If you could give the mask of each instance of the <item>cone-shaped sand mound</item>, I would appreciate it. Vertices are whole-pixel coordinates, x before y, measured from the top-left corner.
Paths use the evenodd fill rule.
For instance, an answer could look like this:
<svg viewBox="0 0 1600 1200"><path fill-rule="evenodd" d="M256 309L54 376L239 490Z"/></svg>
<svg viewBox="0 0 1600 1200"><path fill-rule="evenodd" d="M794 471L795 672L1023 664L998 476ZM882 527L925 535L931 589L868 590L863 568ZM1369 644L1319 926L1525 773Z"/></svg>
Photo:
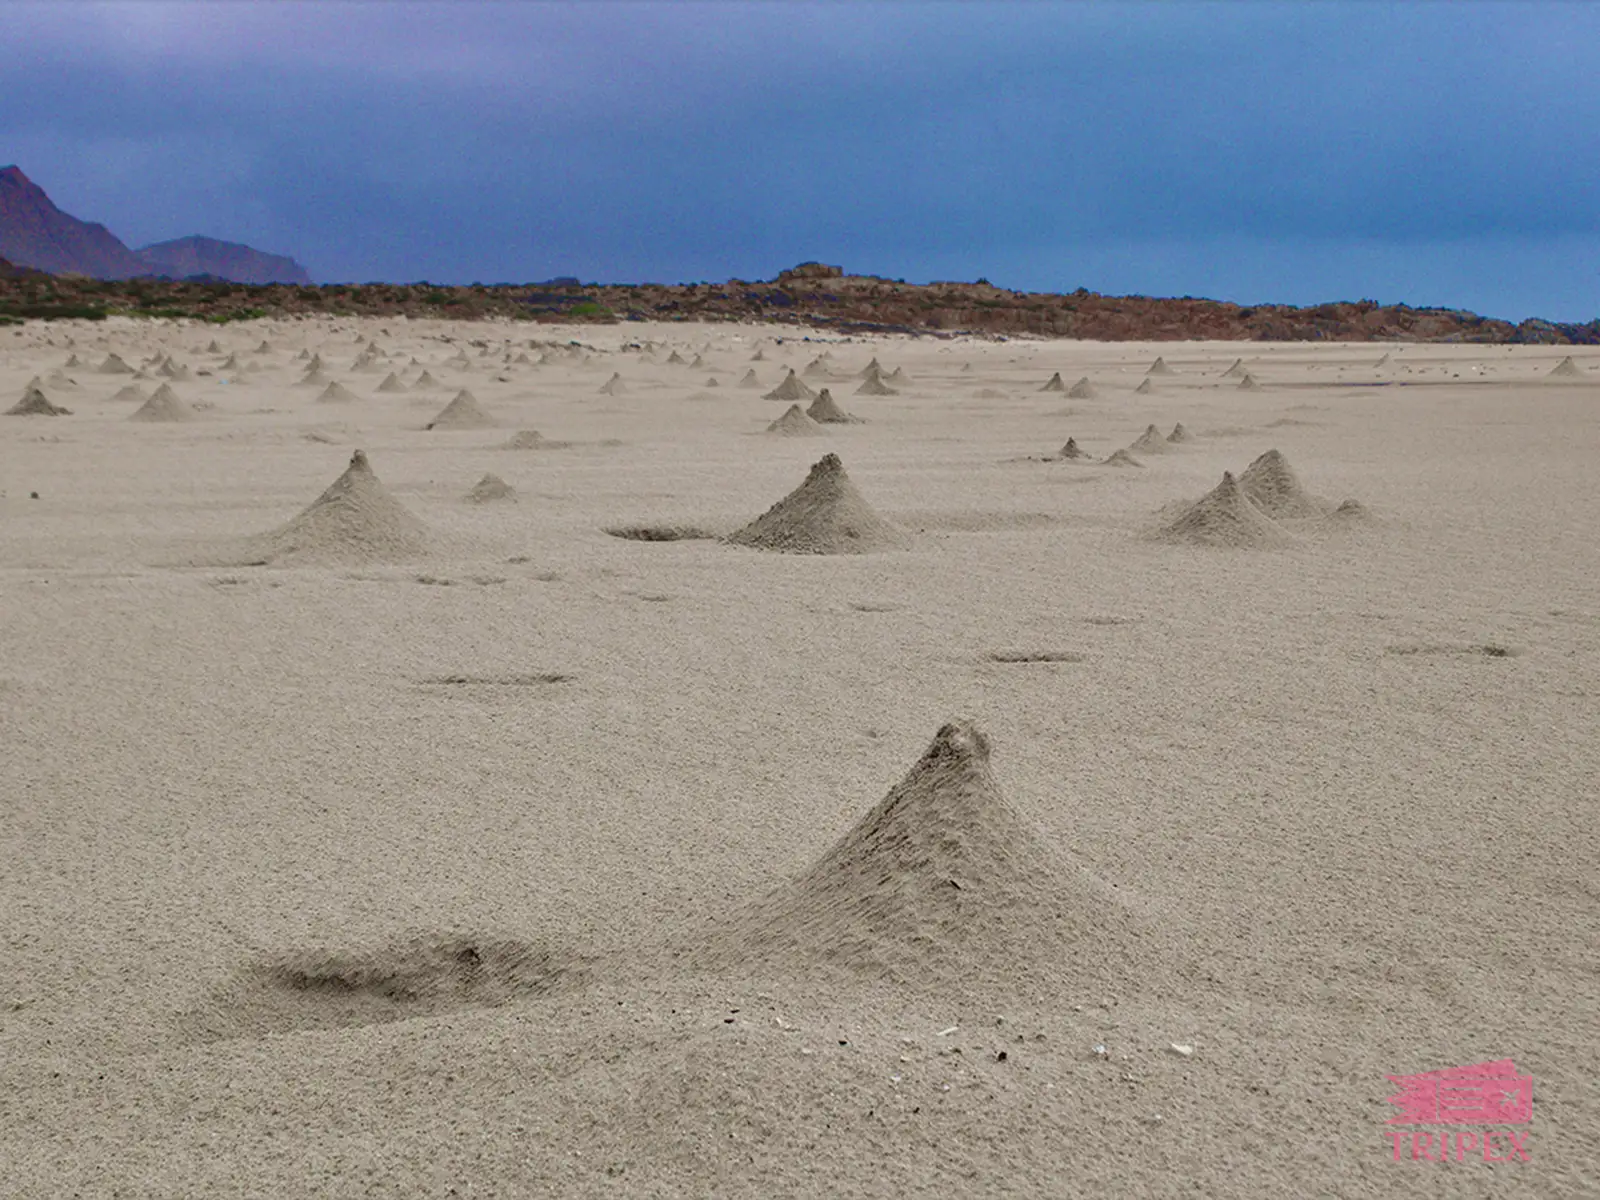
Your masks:
<svg viewBox="0 0 1600 1200"><path fill-rule="evenodd" d="M761 386L760 382L753 368L747 370L743 377L739 380L736 386L746 389L755 389Z"/></svg>
<svg viewBox="0 0 1600 1200"><path fill-rule="evenodd" d="M163 383L138 410L130 415L129 420L145 422L179 422L191 420L195 415L192 409L180 399L168 384Z"/></svg>
<svg viewBox="0 0 1600 1200"><path fill-rule="evenodd" d="M1170 446L1155 425L1151 423L1138 439L1129 446L1128 450L1135 455L1168 453Z"/></svg>
<svg viewBox="0 0 1600 1200"><path fill-rule="evenodd" d="M516 500L515 489L494 473L486 473L464 497L468 502L481 504Z"/></svg>
<svg viewBox="0 0 1600 1200"><path fill-rule="evenodd" d="M877 358L873 357L869 362L861 371L857 372L857 377L863 379L871 378L882 374L882 366Z"/></svg>
<svg viewBox="0 0 1600 1200"><path fill-rule="evenodd" d="M1127 969L1132 944L1145 930L1112 889L1047 842L1005 798L991 770L989 742L979 730L963 722L942 726L921 758L890 792L806 871L753 904L718 935L711 956L805 972L822 966L901 983L1032 986L1067 977L1080 987L1085 969L1103 978L1102 967Z"/></svg>
<svg viewBox="0 0 1600 1200"><path fill-rule="evenodd" d="M356 450L345 472L302 512L282 527L247 540L244 561L264 565L405 561L425 554L431 540L427 527L396 500L373 472L363 451Z"/></svg>
<svg viewBox="0 0 1600 1200"><path fill-rule="evenodd" d="M830 423L835 424L862 423L862 419L849 414L838 405L828 388L823 388L818 397L806 410L808 416L814 421L826 424Z"/></svg>
<svg viewBox="0 0 1600 1200"><path fill-rule="evenodd" d="M613 373L609 380L599 388L600 394L615 396L627 393L627 385L619 373Z"/></svg>
<svg viewBox="0 0 1600 1200"><path fill-rule="evenodd" d="M795 372L791 369L783 381L775 388L764 395L763 399L781 401L791 401L810 400L815 398L816 393L797 376Z"/></svg>
<svg viewBox="0 0 1600 1200"><path fill-rule="evenodd" d="M1119 449L1103 460L1103 465L1115 467L1142 468L1143 464L1136 459L1125 449Z"/></svg>
<svg viewBox="0 0 1600 1200"><path fill-rule="evenodd" d="M357 398L355 394L338 382L332 382L315 399L314 403L353 403Z"/></svg>
<svg viewBox="0 0 1600 1200"><path fill-rule="evenodd" d="M1067 390L1067 397L1077 399L1091 399L1096 397L1098 393L1091 383L1087 376L1082 377Z"/></svg>
<svg viewBox="0 0 1600 1200"><path fill-rule="evenodd" d="M1587 374L1574 360L1571 356L1567 356L1554 368L1548 374L1547 378L1558 379L1583 379L1588 378Z"/></svg>
<svg viewBox="0 0 1600 1200"><path fill-rule="evenodd" d="M1271 518L1252 503L1229 472L1225 472L1219 485L1158 532L1160 540L1184 544L1255 548L1282 545L1292 540Z"/></svg>
<svg viewBox="0 0 1600 1200"><path fill-rule="evenodd" d="M1305 490L1286 458L1275 448L1259 456L1238 478L1239 487L1254 505L1273 518L1310 518L1324 516L1327 510L1318 500Z"/></svg>
<svg viewBox="0 0 1600 1200"><path fill-rule="evenodd" d="M51 416L70 415L70 410L52 403L38 386L31 385L26 388L22 397L6 414L13 416Z"/></svg>
<svg viewBox="0 0 1600 1200"><path fill-rule="evenodd" d="M1236 358L1229 368L1222 373L1221 378L1230 379L1236 379L1241 377L1247 373L1243 363L1242 358Z"/></svg>
<svg viewBox="0 0 1600 1200"><path fill-rule="evenodd" d="M856 390L855 395L885 396L898 394L897 390L887 384L879 373L873 372L866 377L864 381Z"/></svg>
<svg viewBox="0 0 1600 1200"><path fill-rule="evenodd" d="M790 406L782 416L768 425L766 432L773 435L793 437L810 437L823 436L825 432L819 423L812 419L799 404L795 403Z"/></svg>
<svg viewBox="0 0 1600 1200"><path fill-rule="evenodd" d="M1181 422L1176 423L1166 440L1170 443L1180 444L1192 441L1193 436Z"/></svg>
<svg viewBox="0 0 1600 1200"><path fill-rule="evenodd" d="M425 368L411 386L414 389L432 389L440 386L437 380Z"/></svg>
<svg viewBox="0 0 1600 1200"><path fill-rule="evenodd" d="M814 464L804 482L755 521L727 538L733 544L788 553L815 554L854 554L902 548L910 543L910 536L879 516L855 487L837 456L831 453Z"/></svg>
<svg viewBox="0 0 1600 1200"><path fill-rule="evenodd" d="M1175 373L1172 368L1165 363L1164 358L1159 356L1147 370L1146 375L1170 375Z"/></svg>
<svg viewBox="0 0 1600 1200"><path fill-rule="evenodd" d="M112 374L133 374L133 369L120 356L114 353L109 353L98 368L101 373Z"/></svg>
<svg viewBox="0 0 1600 1200"><path fill-rule="evenodd" d="M148 397L137 384L128 384L121 388L109 399L113 402L132 402L143 403Z"/></svg>
<svg viewBox="0 0 1600 1200"><path fill-rule="evenodd" d="M516 431L501 447L510 450L527 450L540 449L550 445L539 431L528 429Z"/></svg>
<svg viewBox="0 0 1600 1200"><path fill-rule="evenodd" d="M375 390L380 393L404 393L409 391L405 384L401 381L395 373L391 372L380 383Z"/></svg>
<svg viewBox="0 0 1600 1200"><path fill-rule="evenodd" d="M1074 438L1070 437L1059 452L1058 457L1067 460L1084 460L1091 457L1079 447Z"/></svg>
<svg viewBox="0 0 1600 1200"><path fill-rule="evenodd" d="M1067 388L1059 372L1055 372L1051 377L1042 387L1038 389L1041 392L1065 392Z"/></svg>
<svg viewBox="0 0 1600 1200"><path fill-rule="evenodd" d="M461 389L445 408L430 422L425 426L425 430L473 429L492 427L495 423L493 418L482 409L475 397L468 389Z"/></svg>
<svg viewBox="0 0 1600 1200"><path fill-rule="evenodd" d="M1154 393L1155 389L1151 379L1145 378L1134 390L1136 394L1143 395L1148 395Z"/></svg>
<svg viewBox="0 0 1600 1200"><path fill-rule="evenodd" d="M1248 372L1244 372L1239 378L1237 386L1238 390L1254 391L1261 390L1261 386L1256 378Z"/></svg>

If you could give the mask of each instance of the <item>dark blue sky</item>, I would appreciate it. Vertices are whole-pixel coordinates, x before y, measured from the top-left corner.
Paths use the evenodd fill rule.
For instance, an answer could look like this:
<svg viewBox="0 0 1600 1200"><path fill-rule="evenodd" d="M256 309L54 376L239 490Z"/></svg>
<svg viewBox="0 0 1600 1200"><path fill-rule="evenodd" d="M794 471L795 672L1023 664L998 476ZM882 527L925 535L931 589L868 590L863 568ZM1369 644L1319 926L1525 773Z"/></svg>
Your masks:
<svg viewBox="0 0 1600 1200"><path fill-rule="evenodd" d="M0 102L0 162L15 161L73 215L104 222L132 245L199 232L294 255L320 280L524 281L571 273L588 280L668 282L766 277L805 258L910 280L987 278L1002 286L1296 302L1364 298L1466 307L1495 316L1589 320L1600 313L1600 5L1519 3L915 3L281 3L23 4L4 4L8 60Z"/></svg>

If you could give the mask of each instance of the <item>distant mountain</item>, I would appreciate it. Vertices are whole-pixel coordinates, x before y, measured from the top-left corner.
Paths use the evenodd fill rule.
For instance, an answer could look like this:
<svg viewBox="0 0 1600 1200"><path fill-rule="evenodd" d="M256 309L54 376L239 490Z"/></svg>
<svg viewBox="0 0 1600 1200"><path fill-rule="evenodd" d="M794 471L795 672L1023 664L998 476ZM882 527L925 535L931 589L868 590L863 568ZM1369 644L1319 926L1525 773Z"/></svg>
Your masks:
<svg viewBox="0 0 1600 1200"><path fill-rule="evenodd" d="M102 225L83 222L58 209L41 188L28 179L17 166L0 167L0 256L19 266L26 266L56 274L76 273L104 279L124 279L149 273L149 267Z"/></svg>
<svg viewBox="0 0 1600 1200"><path fill-rule="evenodd" d="M285 283L311 285L312 281L306 270L291 257L268 254L243 245L200 236L192 236L142 247L137 252L148 272L179 279L202 276L249 284Z"/></svg>
<svg viewBox="0 0 1600 1200"><path fill-rule="evenodd" d="M201 275L246 284L279 282L311 284L307 271L291 258L263 253L242 245L196 236L147 246L135 253L102 225L82 221L58 209L43 190L14 165L0 168L0 258L20 267L30 267L56 275L75 274L114 280L156 275L182 278Z"/></svg>

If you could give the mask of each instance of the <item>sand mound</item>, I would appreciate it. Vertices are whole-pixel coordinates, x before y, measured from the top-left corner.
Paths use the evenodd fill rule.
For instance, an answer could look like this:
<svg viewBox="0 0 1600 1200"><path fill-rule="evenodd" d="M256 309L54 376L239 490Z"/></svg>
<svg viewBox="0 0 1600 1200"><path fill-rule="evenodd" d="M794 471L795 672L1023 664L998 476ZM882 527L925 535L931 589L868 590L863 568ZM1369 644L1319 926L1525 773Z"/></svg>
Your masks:
<svg viewBox="0 0 1600 1200"><path fill-rule="evenodd" d="M1247 371L1239 377L1239 381L1237 385L1238 390L1253 391L1261 390L1261 386L1254 376Z"/></svg>
<svg viewBox="0 0 1600 1200"><path fill-rule="evenodd" d="M1264 547L1284 544L1292 540L1271 518L1252 503L1229 472L1225 472L1219 485L1158 532L1158 539L1174 543L1234 547Z"/></svg>
<svg viewBox="0 0 1600 1200"><path fill-rule="evenodd" d="M395 373L391 372L384 379L375 389L377 393L405 393L409 391L407 387L398 377Z"/></svg>
<svg viewBox="0 0 1600 1200"><path fill-rule="evenodd" d="M106 374L133 374L133 369L120 356L114 353L109 353L97 370Z"/></svg>
<svg viewBox="0 0 1600 1200"><path fill-rule="evenodd" d="M813 400L817 394L797 376L791 368L784 380L775 388L764 395L763 399L781 401Z"/></svg>
<svg viewBox="0 0 1600 1200"><path fill-rule="evenodd" d="M1330 516L1332 519L1343 522L1347 521L1352 523L1369 521L1373 519L1371 511L1359 501L1352 498L1347 499L1340 503Z"/></svg>
<svg viewBox="0 0 1600 1200"><path fill-rule="evenodd" d="M823 554L850 554L902 548L909 544L909 536L879 516L856 489L837 456L831 453L813 465L804 482L755 521L728 537L730 544L790 553Z"/></svg>
<svg viewBox="0 0 1600 1200"><path fill-rule="evenodd" d="M338 382L331 382L316 398L314 403L347 403L357 401L357 396Z"/></svg>
<svg viewBox="0 0 1600 1200"><path fill-rule="evenodd" d="M813 420L797 402L791 405L781 417L769 424L766 433L782 436L792 436L810 437L821 436L825 433L820 424Z"/></svg>
<svg viewBox="0 0 1600 1200"><path fill-rule="evenodd" d="M1151 380L1147 377L1134 389L1135 394L1144 395L1154 394L1155 389Z"/></svg>
<svg viewBox="0 0 1600 1200"><path fill-rule="evenodd" d="M1167 438L1168 443L1180 444L1194 441L1193 437L1183 424L1180 422L1176 424Z"/></svg>
<svg viewBox="0 0 1600 1200"><path fill-rule="evenodd" d="M482 409L474 395L467 389L462 388L457 394L434 419L424 426L424 430L473 429L492 427L495 423L492 417Z"/></svg>
<svg viewBox="0 0 1600 1200"><path fill-rule="evenodd" d="M1320 517L1325 515L1325 508L1305 490L1284 456L1277 449L1271 449L1258 457L1238 478L1238 487L1253 504L1268 515L1277 519Z"/></svg>
<svg viewBox="0 0 1600 1200"><path fill-rule="evenodd" d="M758 348L751 356L749 360L751 362L758 362L765 361L765 357L764 350Z"/></svg>
<svg viewBox="0 0 1600 1200"><path fill-rule="evenodd" d="M25 389L22 398L4 415L21 416L51 416L70 415L70 410L52 403L38 386L30 385Z"/></svg>
<svg viewBox="0 0 1600 1200"><path fill-rule="evenodd" d="M1170 375L1176 373L1165 362L1163 357L1158 357L1147 370L1146 375Z"/></svg>
<svg viewBox="0 0 1600 1200"><path fill-rule="evenodd" d="M516 497L515 489L494 473L486 473L465 496L465 500L472 503L488 503L504 501L514 501Z"/></svg>
<svg viewBox="0 0 1600 1200"><path fill-rule="evenodd" d="M1125 449L1119 449L1103 460L1102 465L1117 467L1133 467L1142 468L1143 464L1136 459Z"/></svg>
<svg viewBox="0 0 1600 1200"><path fill-rule="evenodd" d="M984 388L979 390L975 394L975 398L981 399L1002 400L1007 398L1007 394L1000 390L992 388Z"/></svg>
<svg viewBox="0 0 1600 1200"><path fill-rule="evenodd" d="M1243 377L1247 372L1243 364L1242 358L1236 358L1230 367L1221 374L1221 378L1230 379L1237 379Z"/></svg>
<svg viewBox="0 0 1600 1200"><path fill-rule="evenodd" d="M302 512L283 526L247 540L244 561L261 565L403 561L423 555L430 545L429 529L394 498L371 469L364 452L356 450L345 472Z"/></svg>
<svg viewBox="0 0 1600 1200"><path fill-rule="evenodd" d="M1585 379L1589 376L1574 360L1571 356L1567 356L1554 368L1548 374L1547 378L1558 379Z"/></svg>
<svg viewBox="0 0 1600 1200"><path fill-rule="evenodd" d="M251 966L209 996L206 1003L183 1015L179 1024L191 1040L206 1041L286 1033L291 1031L363 1027L548 994L579 967L575 959L557 956L515 940L454 935L428 935L367 951L351 952L320 950L286 954Z"/></svg>
<svg viewBox="0 0 1600 1200"><path fill-rule="evenodd" d="M441 386L437 380L425 368L411 386L415 390L436 388Z"/></svg>
<svg viewBox="0 0 1600 1200"><path fill-rule="evenodd" d="M552 444L547 441L538 430L525 429L516 431L501 447L505 450L527 450L540 449Z"/></svg>
<svg viewBox="0 0 1600 1200"><path fill-rule="evenodd" d="M890 386L879 373L873 372L866 377L864 381L856 390L855 395L887 396L898 394L897 390Z"/></svg>
<svg viewBox="0 0 1600 1200"><path fill-rule="evenodd" d="M1081 988L1084 974L1129 969L1130 943L1144 932L1113 889L1049 844L1006 799L992 774L988 739L971 724L960 722L943 725L922 757L890 792L807 870L753 904L716 935L710 957L806 972L823 967L895 982L982 987L991 984L1027 992L1064 979Z"/></svg>
<svg viewBox="0 0 1600 1200"><path fill-rule="evenodd" d="M1059 372L1055 372L1051 377L1042 387L1038 389L1041 392L1065 392L1067 388Z"/></svg>
<svg viewBox="0 0 1600 1200"><path fill-rule="evenodd" d="M807 378L827 378L830 374L827 364L820 356L810 361L803 369L802 375Z"/></svg>
<svg viewBox="0 0 1600 1200"><path fill-rule="evenodd" d="M294 386L303 388L324 387L332 381L328 375L319 368L308 370Z"/></svg>
<svg viewBox="0 0 1600 1200"><path fill-rule="evenodd" d="M823 388L817 398L806 411L808 416L814 421L821 423L843 424L850 423L863 423L861 419L850 414L838 406L829 389Z"/></svg>
<svg viewBox="0 0 1600 1200"><path fill-rule="evenodd" d="M600 394L615 396L627 393L627 386L619 373L613 373L609 380L598 389Z"/></svg>
<svg viewBox="0 0 1600 1200"><path fill-rule="evenodd" d="M135 402L142 403L149 397L135 384L127 384L110 397L110 402Z"/></svg>
<svg viewBox="0 0 1600 1200"><path fill-rule="evenodd" d="M1169 452L1170 446L1154 424L1149 424L1141 436L1127 448L1132 454L1161 454Z"/></svg>
<svg viewBox="0 0 1600 1200"><path fill-rule="evenodd" d="M1067 397L1077 399L1089 399L1096 398L1098 393L1087 377L1080 377L1067 391Z"/></svg>
<svg viewBox="0 0 1600 1200"><path fill-rule="evenodd" d="M873 357L865 367L860 371L856 373L856 378L867 379L882 375L882 366L877 358Z"/></svg>
<svg viewBox="0 0 1600 1200"><path fill-rule="evenodd" d="M1091 457L1079 447L1074 438L1070 437L1059 452L1057 457L1068 460L1083 460Z"/></svg>
<svg viewBox="0 0 1600 1200"><path fill-rule="evenodd" d="M747 369L745 375L741 378L736 386L747 389L759 388L761 384L753 369Z"/></svg>
<svg viewBox="0 0 1600 1200"><path fill-rule="evenodd" d="M667 365L685 365L687 361L674 349L669 355L666 361Z"/></svg>
<svg viewBox="0 0 1600 1200"><path fill-rule="evenodd" d="M179 422L191 420L195 415L192 409L182 401L168 384L163 383L138 410L130 415L129 420L145 422Z"/></svg>

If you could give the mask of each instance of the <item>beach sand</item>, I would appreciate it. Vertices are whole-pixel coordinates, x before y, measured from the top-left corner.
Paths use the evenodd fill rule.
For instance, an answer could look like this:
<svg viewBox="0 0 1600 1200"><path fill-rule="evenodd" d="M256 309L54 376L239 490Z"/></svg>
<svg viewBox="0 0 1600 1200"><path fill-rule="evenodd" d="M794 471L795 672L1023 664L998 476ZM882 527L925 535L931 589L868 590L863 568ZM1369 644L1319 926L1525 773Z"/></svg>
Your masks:
<svg viewBox="0 0 1600 1200"><path fill-rule="evenodd" d="M839 336L752 325L531 326L316 319L210 327L116 321L0 330L0 411L37 385L67 415L0 415L0 1193L9 1196L1592 1196L1600 1194L1599 922L1600 351L1565 347L1093 343ZM1387 1077L1506 1058L1536 1083L1522 1162L1417 1161ZM860 553L785 553L723 541L791 494L832 453L880 537ZM790 372L861 419L790 439L765 432L794 401L764 399ZM1195 504L1275 449L1294 477L1233 487L1196 517ZM1181 421L1192 437L1117 470L1101 460ZM851 550L849 520L773 544ZM464 388L477 402L463 427L426 428ZM180 420L130 420L163 381ZM509 484L514 502L467 502L486 473ZM892 395L857 390L873 356ZM148 380L97 369L113 351ZM1057 374L1090 396L1040 390Z"/></svg>

